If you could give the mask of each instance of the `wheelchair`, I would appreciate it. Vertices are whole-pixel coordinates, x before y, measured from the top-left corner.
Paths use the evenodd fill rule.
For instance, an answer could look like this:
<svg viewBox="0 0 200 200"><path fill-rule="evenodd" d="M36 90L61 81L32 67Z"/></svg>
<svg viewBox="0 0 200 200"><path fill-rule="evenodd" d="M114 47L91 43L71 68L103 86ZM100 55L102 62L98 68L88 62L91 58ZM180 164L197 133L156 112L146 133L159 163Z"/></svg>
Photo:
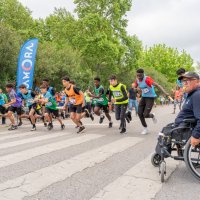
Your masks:
<svg viewBox="0 0 200 200"><path fill-rule="evenodd" d="M169 157L175 160L184 161L188 170L190 171L192 175L200 181L200 145L195 146L197 147L192 147L190 143L190 138L192 134L192 131L196 124L196 120L194 119L185 119L182 125L178 127L175 127L173 123L169 124L165 127L163 129L161 133L159 133L157 147L156 145L155 153L152 155L151 160L152 165L156 167L159 167L159 174L161 177L162 184L165 180L166 172L166 168L167 168L165 159ZM173 150L177 152L177 155L172 155Z"/></svg>

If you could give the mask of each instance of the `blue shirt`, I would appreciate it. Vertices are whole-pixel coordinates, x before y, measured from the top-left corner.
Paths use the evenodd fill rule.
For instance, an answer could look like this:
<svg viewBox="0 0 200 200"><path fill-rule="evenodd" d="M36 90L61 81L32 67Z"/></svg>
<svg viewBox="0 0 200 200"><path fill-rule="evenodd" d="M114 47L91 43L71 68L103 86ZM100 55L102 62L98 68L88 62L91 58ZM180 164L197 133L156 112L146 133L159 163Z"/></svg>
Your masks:
<svg viewBox="0 0 200 200"><path fill-rule="evenodd" d="M182 109L175 120L175 125L178 126L182 123L184 119L195 118L197 120L197 124L193 130L192 135L195 138L200 138L200 87L194 91L189 93L186 99Z"/></svg>
<svg viewBox="0 0 200 200"><path fill-rule="evenodd" d="M4 97L1 93L0 95L0 106L4 105L5 103Z"/></svg>

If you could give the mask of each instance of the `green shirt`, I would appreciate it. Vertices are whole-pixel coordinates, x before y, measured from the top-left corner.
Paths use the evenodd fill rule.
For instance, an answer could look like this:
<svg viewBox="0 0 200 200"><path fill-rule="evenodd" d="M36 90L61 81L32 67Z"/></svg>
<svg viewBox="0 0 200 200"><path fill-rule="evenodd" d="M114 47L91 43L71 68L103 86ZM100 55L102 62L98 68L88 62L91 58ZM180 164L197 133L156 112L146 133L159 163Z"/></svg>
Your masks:
<svg viewBox="0 0 200 200"><path fill-rule="evenodd" d="M102 85L100 85L97 89L96 86L94 90L95 96L99 96L100 94L100 98L95 98L95 102L97 102L94 104L107 105L108 105L108 99L105 94L104 89Z"/></svg>

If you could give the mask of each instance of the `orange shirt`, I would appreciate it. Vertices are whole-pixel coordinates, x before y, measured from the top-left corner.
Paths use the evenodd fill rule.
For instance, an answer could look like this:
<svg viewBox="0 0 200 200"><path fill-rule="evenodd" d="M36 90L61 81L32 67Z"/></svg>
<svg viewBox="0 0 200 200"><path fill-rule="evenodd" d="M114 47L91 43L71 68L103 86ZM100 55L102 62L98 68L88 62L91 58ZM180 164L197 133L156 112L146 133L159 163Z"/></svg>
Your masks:
<svg viewBox="0 0 200 200"><path fill-rule="evenodd" d="M69 102L74 105L78 105L83 104L84 100L84 97L82 95L78 94L74 91L74 87L75 86L71 85L69 90L67 89L65 89L65 92L68 98L69 98Z"/></svg>
<svg viewBox="0 0 200 200"><path fill-rule="evenodd" d="M182 96L182 89L178 89L180 90L176 90L175 93L175 100L180 100Z"/></svg>

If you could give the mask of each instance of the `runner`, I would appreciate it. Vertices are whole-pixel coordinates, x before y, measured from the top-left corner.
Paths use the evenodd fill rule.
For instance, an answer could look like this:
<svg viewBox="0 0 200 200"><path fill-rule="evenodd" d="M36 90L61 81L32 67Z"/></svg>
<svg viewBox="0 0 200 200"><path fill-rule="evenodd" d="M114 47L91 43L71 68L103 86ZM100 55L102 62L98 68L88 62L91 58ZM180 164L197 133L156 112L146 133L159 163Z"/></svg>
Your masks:
<svg viewBox="0 0 200 200"><path fill-rule="evenodd" d="M126 86L121 83L118 83L117 77L114 75L112 75L109 80L110 81L109 94L109 104L111 104L113 102L115 105L115 114L116 120L120 120L121 121L120 126L121 132L119 133L123 134L126 133L126 113L128 105L128 94L126 88ZM113 98L112 100L112 96L113 94Z"/></svg>
<svg viewBox="0 0 200 200"><path fill-rule="evenodd" d="M186 70L183 68L181 68L177 70L176 73L178 77L177 81L176 79L176 84L179 88L183 89L182 90L183 95L182 93L182 99L180 105L180 107L182 107L182 103L184 102L187 97L187 93L185 91L186 88L182 85L184 84L178 79L181 77L186 73Z"/></svg>
<svg viewBox="0 0 200 200"><path fill-rule="evenodd" d="M134 84L133 82L133 87L138 88L140 88L142 91L142 97L139 104L138 113L140 120L144 128L144 130L140 133L143 134L147 134L148 132L147 125L145 119L146 118L152 118L154 123L158 122L157 121L155 117L155 114L151 113L150 113L153 107L154 103L154 101L157 96L155 92L154 87L155 86L161 90L165 95L169 96L163 88L150 77L145 75L143 69L138 69L137 72L137 79Z"/></svg>
<svg viewBox="0 0 200 200"><path fill-rule="evenodd" d="M42 85L46 85L47 87L47 91L54 97L56 93L54 88L51 86L50 87L50 83L49 79L43 79L43 81Z"/></svg>
<svg viewBox="0 0 200 200"><path fill-rule="evenodd" d="M135 108L136 116L138 115L138 102L136 98L137 94L136 90L134 89L136 88L131 87L129 90L128 94L129 100L129 110L128 108L129 112L131 112L132 114L133 106Z"/></svg>
<svg viewBox="0 0 200 200"><path fill-rule="evenodd" d="M1 114L5 114L6 113L6 109L2 106L8 102L8 100L7 96L3 93L2 89L0 89L0 112ZM2 125L6 124L6 118L4 117L2 117Z"/></svg>
<svg viewBox="0 0 200 200"><path fill-rule="evenodd" d="M186 70L183 68L181 68L177 70L176 73L178 77L178 79L176 81L177 86L181 88L183 88L183 84L179 79L179 77L183 76L185 74Z"/></svg>
<svg viewBox="0 0 200 200"><path fill-rule="evenodd" d="M93 98L94 104L94 113L98 116L100 116L99 124L103 123L104 118L105 118L104 114L99 111L103 110L106 116L109 121L109 128L112 128L113 123L111 119L111 117L109 113L108 104L108 98L106 96L105 91L103 87L100 83L100 79L101 78L97 77L95 78L94 79L94 83L95 87L94 90L94 94L93 94L89 92L88 91L88 95Z"/></svg>
<svg viewBox="0 0 200 200"><path fill-rule="evenodd" d="M183 91L182 93L182 88L181 88L178 86L177 86L175 91L174 92L174 112L171 114L175 114L176 110L176 106L178 105L180 111L181 109L182 101Z"/></svg>
<svg viewBox="0 0 200 200"><path fill-rule="evenodd" d="M6 108L4 106L6 102L5 103L5 99L2 93L0 93L0 113L4 115L6 112ZM5 123L5 117L2 117L2 125L6 124Z"/></svg>
<svg viewBox="0 0 200 200"><path fill-rule="evenodd" d="M45 115L44 113L45 118L48 122L48 127L47 125L48 130L54 129L53 128L52 118L52 114L54 115L59 122L61 126L62 131L65 127L65 126L59 116L59 114L57 106L55 99L50 93L50 92L47 91L48 87L46 85L42 85L40 88L41 90L41 94L42 92L43 97L42 99L38 99L38 102L43 103L41 104L45 105Z"/></svg>
<svg viewBox="0 0 200 200"><path fill-rule="evenodd" d="M88 117L89 118L90 117L92 121L94 121L94 117L92 113L92 109L91 98L89 94L90 94L89 86L88 88L85 92L84 94L85 106L84 113L82 113L82 117Z"/></svg>
<svg viewBox="0 0 200 200"><path fill-rule="evenodd" d="M29 114L27 115L22 115L22 117L26 117L30 119L32 126L31 132L32 131L36 131L36 119L40 117L41 116L38 116L36 112L37 104L34 99L35 99L35 93L30 90L27 90L27 89L26 85L23 84L19 86L19 87L21 94L21 99L25 101L26 102L26 106L27 106L29 110Z"/></svg>
<svg viewBox="0 0 200 200"><path fill-rule="evenodd" d="M6 86L6 90L8 94L9 98L9 102L3 105L6 108L8 108L8 111L4 116L9 118L11 122L11 127L7 130L16 130L17 128L17 127L13 113L14 115L15 111L19 117L19 121L20 120L18 127L20 124L20 126L22 125L21 118L22 113L23 115L22 105L22 101L20 97L18 97L16 93L13 88L14 88L13 84L7 84Z"/></svg>
<svg viewBox="0 0 200 200"><path fill-rule="evenodd" d="M69 106L70 116L72 120L79 128L79 129L77 132L78 134L83 132L84 130L85 132L85 128L80 120L81 120L81 118L82 110L85 105L84 99L84 95L82 91L74 85L70 84L70 80L69 77L63 77L62 79L62 83L65 88L66 98L65 106L67 106L69 101L70 105Z"/></svg>

